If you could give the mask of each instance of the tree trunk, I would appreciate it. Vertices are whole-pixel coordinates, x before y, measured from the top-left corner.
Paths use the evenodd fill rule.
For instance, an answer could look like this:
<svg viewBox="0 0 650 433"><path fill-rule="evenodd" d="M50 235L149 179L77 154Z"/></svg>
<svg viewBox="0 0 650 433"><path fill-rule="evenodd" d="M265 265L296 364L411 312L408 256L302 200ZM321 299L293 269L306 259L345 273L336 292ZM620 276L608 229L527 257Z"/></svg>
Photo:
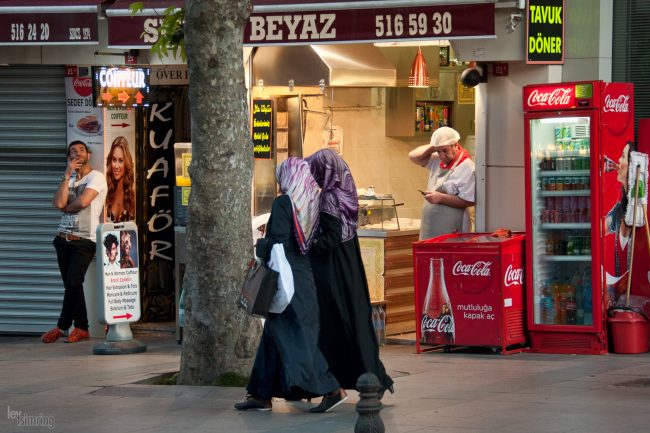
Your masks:
<svg viewBox="0 0 650 433"><path fill-rule="evenodd" d="M248 108L242 61L242 37L245 24L251 9L250 0L187 0L185 16L185 39L189 72L189 94L192 124L192 161L190 167L192 189L189 204L188 239L188 260L183 286L186 292L186 310L184 338L178 384L212 384L227 372L247 376L250 372L261 330L260 320L249 317L236 305L247 262L252 252L251 210L252 146L249 129Z"/></svg>

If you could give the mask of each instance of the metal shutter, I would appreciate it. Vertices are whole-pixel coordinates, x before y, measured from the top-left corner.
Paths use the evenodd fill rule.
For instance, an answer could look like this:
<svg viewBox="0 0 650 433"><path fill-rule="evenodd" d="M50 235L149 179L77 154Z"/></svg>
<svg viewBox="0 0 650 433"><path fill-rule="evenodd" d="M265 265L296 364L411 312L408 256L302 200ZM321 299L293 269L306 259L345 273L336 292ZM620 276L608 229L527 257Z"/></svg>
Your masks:
<svg viewBox="0 0 650 433"><path fill-rule="evenodd" d="M64 67L38 66L13 67L0 67L0 332L42 332L55 326L62 305L63 287L57 263L55 251L51 243L60 219L60 212L52 206L51 201L61 175L65 171L66 117Z"/></svg>
<svg viewBox="0 0 650 433"><path fill-rule="evenodd" d="M647 24L650 20L650 3L646 0L618 0L614 2L613 21L612 66L612 81L629 82L634 83L635 132L637 130L638 120L650 117L650 74L648 70L648 44L650 40L650 28Z"/></svg>

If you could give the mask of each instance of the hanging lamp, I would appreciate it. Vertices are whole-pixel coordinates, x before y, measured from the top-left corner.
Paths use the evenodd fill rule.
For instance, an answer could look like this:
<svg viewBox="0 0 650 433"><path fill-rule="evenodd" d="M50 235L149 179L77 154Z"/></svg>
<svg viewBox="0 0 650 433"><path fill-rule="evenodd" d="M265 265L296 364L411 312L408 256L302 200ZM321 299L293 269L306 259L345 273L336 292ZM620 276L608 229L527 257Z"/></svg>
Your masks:
<svg viewBox="0 0 650 433"><path fill-rule="evenodd" d="M409 76L408 83L408 87L419 88L425 88L429 87L429 75L427 66L423 55L419 46L418 50L412 64Z"/></svg>

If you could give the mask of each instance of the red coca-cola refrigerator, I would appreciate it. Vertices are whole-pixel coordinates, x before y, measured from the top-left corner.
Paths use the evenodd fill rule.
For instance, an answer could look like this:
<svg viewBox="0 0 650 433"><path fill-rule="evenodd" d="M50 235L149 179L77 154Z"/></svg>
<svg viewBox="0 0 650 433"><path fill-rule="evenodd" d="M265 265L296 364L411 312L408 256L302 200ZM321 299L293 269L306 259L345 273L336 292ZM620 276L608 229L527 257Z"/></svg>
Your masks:
<svg viewBox="0 0 650 433"><path fill-rule="evenodd" d="M413 243L417 352L442 346L448 351L453 346L472 346L489 347L504 354L521 351L526 341L525 322L526 305L524 299L524 233L516 233L508 237L501 237L486 233L466 233L445 235Z"/></svg>
<svg viewBox="0 0 650 433"><path fill-rule="evenodd" d="M617 235L621 219L616 208L620 208L627 165L625 152L634 138L634 104L632 84L590 81L524 86L523 91L525 164L526 248L526 263L528 322L532 351L550 353L572 353L599 354L608 352L607 323L607 308L621 284L627 262L622 239Z"/></svg>

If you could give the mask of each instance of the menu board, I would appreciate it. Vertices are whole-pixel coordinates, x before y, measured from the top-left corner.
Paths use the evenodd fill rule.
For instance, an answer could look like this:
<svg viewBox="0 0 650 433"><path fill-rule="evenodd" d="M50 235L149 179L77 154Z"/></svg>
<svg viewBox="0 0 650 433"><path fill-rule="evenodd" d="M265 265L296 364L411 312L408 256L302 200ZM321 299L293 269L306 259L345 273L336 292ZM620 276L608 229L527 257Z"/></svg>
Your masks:
<svg viewBox="0 0 650 433"><path fill-rule="evenodd" d="M254 158L265 159L273 159L272 144L272 121L273 109L272 100L255 99L253 102L252 129Z"/></svg>

